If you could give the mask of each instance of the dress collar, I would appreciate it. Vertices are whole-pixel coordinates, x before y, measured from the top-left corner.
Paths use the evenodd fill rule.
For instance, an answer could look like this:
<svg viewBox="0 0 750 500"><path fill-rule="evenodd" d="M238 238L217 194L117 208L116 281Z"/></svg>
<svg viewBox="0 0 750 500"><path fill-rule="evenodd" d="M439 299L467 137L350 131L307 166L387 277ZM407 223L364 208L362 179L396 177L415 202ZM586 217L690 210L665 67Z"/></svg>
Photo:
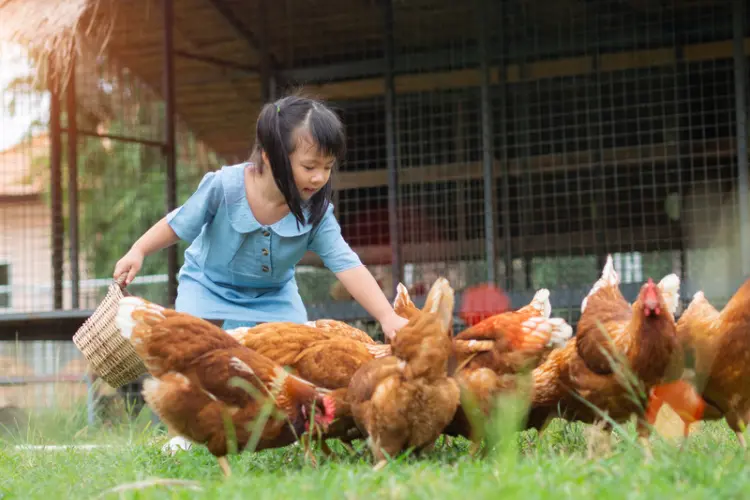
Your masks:
<svg viewBox="0 0 750 500"><path fill-rule="evenodd" d="M252 163L246 162L240 164L222 167L221 172L222 183L228 216L233 229L241 233L247 233L255 231L263 227L255 218L250 207L246 196L244 170ZM274 232L283 237L292 237L308 233L313 227L309 224L297 226L297 221L293 214L289 213L277 222L269 226ZM309 218L309 208L303 208L304 218Z"/></svg>

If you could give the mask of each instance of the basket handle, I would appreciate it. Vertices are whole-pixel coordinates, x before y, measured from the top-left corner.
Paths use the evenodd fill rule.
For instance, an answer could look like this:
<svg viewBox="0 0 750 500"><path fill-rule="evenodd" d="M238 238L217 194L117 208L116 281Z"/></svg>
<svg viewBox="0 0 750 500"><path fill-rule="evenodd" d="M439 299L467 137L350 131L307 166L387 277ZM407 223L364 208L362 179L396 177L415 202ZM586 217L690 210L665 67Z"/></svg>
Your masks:
<svg viewBox="0 0 750 500"><path fill-rule="evenodd" d="M131 294L126 290L126 286L124 283L128 273L126 272L121 274L119 278L118 279L114 281L119 287L124 296L130 296L133 294Z"/></svg>

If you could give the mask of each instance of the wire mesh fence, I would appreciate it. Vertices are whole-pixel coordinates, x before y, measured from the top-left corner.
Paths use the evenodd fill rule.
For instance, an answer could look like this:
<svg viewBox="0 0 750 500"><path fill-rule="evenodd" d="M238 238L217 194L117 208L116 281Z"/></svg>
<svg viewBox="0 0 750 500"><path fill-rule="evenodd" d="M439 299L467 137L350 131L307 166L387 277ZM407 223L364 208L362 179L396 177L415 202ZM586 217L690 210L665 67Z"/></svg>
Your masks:
<svg viewBox="0 0 750 500"><path fill-rule="evenodd" d="M745 32L733 34L731 2L678 2L655 5L639 2L497 2L485 1L459 5L436 2L393 2L393 54L387 54L388 44L360 50L355 43L316 48L315 56L289 49L291 67L302 67L299 84L318 77L316 90L342 107L350 131L350 160L338 177L340 214L344 234L370 265L387 275L392 253L388 222L389 177L386 140L388 73L373 75L373 68L393 67L395 138L399 241L407 285L422 291L438 273L449 275L459 290L488 279L487 239L493 242L494 278L507 289L519 291L547 287L553 290L587 287L596 279L607 253L614 253L626 284L675 272L722 301L735 287L740 266L738 158L734 38L745 44ZM383 4L372 4L365 18L383 23ZM304 21L324 25L329 13L323 8ZM577 304L568 302L564 312L575 322ZM288 42L294 49L306 41L302 34Z"/></svg>
<svg viewBox="0 0 750 500"><path fill-rule="evenodd" d="M419 298L439 275L446 275L458 292L492 279L520 306L539 287L551 288L554 311L576 322L581 296L599 275L606 253L613 253L629 297L645 279L677 272L692 290L701 289L719 306L733 291L743 273L742 223L748 216L740 166L746 167L747 128L737 126L746 93L747 13L730 2L561 1L521 1L299 2L290 0L260 7L260 2L192 0L175 4L175 72L178 114L178 202L184 201L206 171L246 159L252 144L254 120L267 87L273 95L300 88L326 99L339 111L347 127L349 153L345 164L335 175L335 206L344 236L390 295L398 278ZM115 262L144 230L165 214L167 180L163 153L165 108L162 93L161 17L155 8L120 11L110 39L111 57L83 53L76 63L77 180L79 189L80 308L94 308L106 291ZM3 73L0 169L0 308L6 312L48 311L54 308L54 262L62 262L62 308L73 308L68 189L62 189L61 212L53 215L50 187L49 98L43 77L33 81L34 65L13 71L21 78L13 86ZM370 320L315 256L306 256L295 277L311 315ZM164 252L149 257L131 292L165 304L168 260ZM65 135L70 127L64 95L60 96L63 159L67 158ZM64 242L62 259L53 260L54 240ZM68 164L63 160L60 177L66 185ZM739 12L744 25L733 23Z"/></svg>

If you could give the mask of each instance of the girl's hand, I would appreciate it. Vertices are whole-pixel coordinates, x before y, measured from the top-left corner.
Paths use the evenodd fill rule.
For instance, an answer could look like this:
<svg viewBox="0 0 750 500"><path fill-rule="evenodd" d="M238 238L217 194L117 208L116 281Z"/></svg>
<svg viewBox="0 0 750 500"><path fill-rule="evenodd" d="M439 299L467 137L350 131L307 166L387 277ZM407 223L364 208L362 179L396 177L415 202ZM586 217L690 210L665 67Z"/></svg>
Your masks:
<svg viewBox="0 0 750 500"><path fill-rule="evenodd" d="M396 334L396 332L408 324L408 320L398 315L394 312L393 312L384 319L380 321L381 327L385 335L388 339L392 340Z"/></svg>
<svg viewBox="0 0 750 500"><path fill-rule="evenodd" d="M114 279L118 280L123 274L128 273L122 285L126 286L131 283L142 266L145 255L138 248L134 247L130 249L131 250L117 262L115 268L113 275Z"/></svg>

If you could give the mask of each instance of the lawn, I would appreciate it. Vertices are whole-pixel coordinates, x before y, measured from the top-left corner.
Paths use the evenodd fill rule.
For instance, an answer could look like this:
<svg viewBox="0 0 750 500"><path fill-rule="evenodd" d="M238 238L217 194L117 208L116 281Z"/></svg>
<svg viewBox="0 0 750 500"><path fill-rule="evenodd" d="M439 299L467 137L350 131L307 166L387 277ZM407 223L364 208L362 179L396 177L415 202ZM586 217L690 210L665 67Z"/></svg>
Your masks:
<svg viewBox="0 0 750 500"><path fill-rule="evenodd" d="M162 429L152 427L143 413L135 422L111 428L88 429L81 414L36 415L22 437L15 435L0 442L0 499L113 498L258 498L299 500L303 498L417 498L433 500L439 498L524 498L582 499L587 498L750 498L750 470L745 453L723 421L703 424L680 451L676 443L656 436L652 437L653 459L646 462L642 449L635 445L633 425L618 430L608 449L601 435L592 438L592 427L556 420L539 440L535 431L519 433L500 430L498 445L482 459L468 456L468 441L439 442L434 451L423 458L402 457L375 473L363 442L356 445L357 453L353 456L333 443L340 456L330 459L320 456L317 469L305 463L299 446L231 457L233 477L224 479L214 458L201 446L170 458L159 449L166 440ZM18 449L19 444L107 444L107 448L58 450ZM148 482L157 479L179 479L177 484L165 485ZM125 492L106 492L121 485Z"/></svg>

